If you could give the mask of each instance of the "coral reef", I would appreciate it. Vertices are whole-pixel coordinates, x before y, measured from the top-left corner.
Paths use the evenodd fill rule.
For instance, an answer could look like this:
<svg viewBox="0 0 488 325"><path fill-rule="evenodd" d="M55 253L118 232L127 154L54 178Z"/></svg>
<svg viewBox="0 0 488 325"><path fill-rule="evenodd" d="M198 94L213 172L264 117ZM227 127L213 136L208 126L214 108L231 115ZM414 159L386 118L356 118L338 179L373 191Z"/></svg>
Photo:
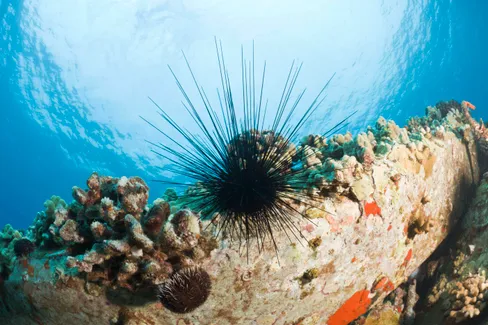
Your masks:
<svg viewBox="0 0 488 325"><path fill-rule="evenodd" d="M167 201L158 198L151 206L147 204L148 188L144 181L137 177L111 178L93 173L87 180L88 189L84 190L78 187L73 187L73 197L75 201L69 205L59 197L55 196L45 202L45 210L38 215L29 229L26 238L21 238L20 234L7 226L2 233L2 240L4 247L12 241L15 255L23 258L35 249L34 242L44 250L64 248L61 253L67 257L66 265L87 274L89 281L109 285L115 285L133 290L143 286L151 286L160 284L181 267L195 264L200 259L209 254L200 247L194 249L199 241L201 223L198 216L187 210L182 210L170 217L170 207ZM3 267L10 270L9 263L5 262ZM5 256L13 255L4 251Z"/></svg>
<svg viewBox="0 0 488 325"><path fill-rule="evenodd" d="M488 267L488 257L484 250L488 237L486 216L488 212L488 173L485 173L467 212L460 225L458 233L453 234L452 244L445 256L437 256L433 259L426 261L428 277L435 280L428 290L423 304L417 308L423 315L418 324L444 323L448 324L455 323L475 322L481 324L486 320L486 315L482 316L486 308L486 293L488 286L485 271ZM434 267L437 271L431 271Z"/></svg>
<svg viewBox="0 0 488 325"><path fill-rule="evenodd" d="M290 225L301 231L309 245L283 231L274 232L274 239L278 252L271 242L245 254L247 241L235 242L219 233L216 217L194 209L171 189L152 203L148 202L148 186L138 177L115 178L94 173L88 179L86 189L73 187L74 202L67 204L57 196L48 200L30 228L24 233L5 228L0 238L2 275L5 280L0 297L0 321L5 325L32 324L31 320L54 325L75 322L82 324L220 324L292 324L327 325L348 324L370 310L364 322L374 324L422 318L416 306L415 284L420 282L419 276L398 288L432 253L458 222L480 176L475 140L461 110L453 102L430 108L427 117L415 118L404 128L382 118L374 126L355 136L349 133L328 138L317 135L307 136L291 151L287 161L291 169L308 167L301 197L312 194L320 198L313 207L296 201L290 203L297 214L306 213L308 220L300 217ZM479 253L480 241L464 240L477 248L460 249L467 256L458 267L456 282L463 282L467 273L482 266L480 262L468 267L466 260ZM37 247L31 255L15 257L14 240L30 239ZM452 276L446 276L447 284L439 287L431 300L433 306L443 302L445 296L450 296ZM444 271L445 265L433 262L428 269L433 278ZM187 189L187 194L198 193L201 189L198 184Z"/></svg>

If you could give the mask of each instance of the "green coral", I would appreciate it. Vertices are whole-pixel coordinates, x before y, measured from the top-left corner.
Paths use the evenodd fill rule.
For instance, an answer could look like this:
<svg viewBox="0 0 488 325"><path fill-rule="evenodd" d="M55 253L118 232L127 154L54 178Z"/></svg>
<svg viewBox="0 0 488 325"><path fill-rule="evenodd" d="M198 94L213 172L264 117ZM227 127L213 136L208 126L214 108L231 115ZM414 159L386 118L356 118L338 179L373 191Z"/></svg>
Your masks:
<svg viewBox="0 0 488 325"><path fill-rule="evenodd" d="M162 199L166 201L166 202L170 202L175 201L178 199L178 196L174 188L169 188L168 189L167 188L162 196Z"/></svg>
<svg viewBox="0 0 488 325"><path fill-rule="evenodd" d="M28 238L35 242L35 244L41 247L46 246L62 246L62 240L57 235L55 230L54 223L61 224L63 220L59 220L67 217L67 210L68 206L64 200L58 196L53 195L52 197L44 202L45 210L37 213L37 215L32 225L29 229Z"/></svg>
<svg viewBox="0 0 488 325"><path fill-rule="evenodd" d="M15 256L14 249L14 244L16 240L22 238L22 233L16 230L9 224L7 224L0 233L0 277L7 278L11 271L13 267L13 261Z"/></svg>

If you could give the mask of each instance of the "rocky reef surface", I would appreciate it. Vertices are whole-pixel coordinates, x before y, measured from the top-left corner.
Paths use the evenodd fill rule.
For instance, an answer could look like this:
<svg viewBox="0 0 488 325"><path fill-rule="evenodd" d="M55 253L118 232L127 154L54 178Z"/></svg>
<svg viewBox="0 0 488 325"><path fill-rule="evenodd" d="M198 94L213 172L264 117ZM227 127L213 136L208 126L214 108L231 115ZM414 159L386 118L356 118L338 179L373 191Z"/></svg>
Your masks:
<svg viewBox="0 0 488 325"><path fill-rule="evenodd" d="M86 188L73 187L73 202L69 203L56 196L50 198L27 231L18 231L7 225L0 234L0 324L144 324L159 325L248 324L329 325L348 324L369 311L359 322L370 324L386 324L383 317L397 322L413 323L419 278L412 277L452 230L458 225L479 182L481 162L485 154L483 135L468 117L466 107L452 100L428 107L426 116L409 120L405 128L380 117L375 126L355 136L348 133L327 139L316 135L306 136L290 153L292 160L310 167L304 191L318 193L321 198L320 207L298 206L311 220L302 219L297 225L307 239L308 244L277 234L278 257L271 243L260 252L250 251L249 261L237 245L219 234L215 225L203 214L189 209L172 189L153 202L148 202L149 188L140 177L110 177L93 173L87 180ZM475 263L472 268L460 269L454 285L448 286L452 279L445 275L446 288L439 286L433 294L454 296L448 317L456 321L481 315L485 307L480 296L487 287L483 266ZM476 253L482 243L470 243ZM480 221L479 230L487 226Z"/></svg>
<svg viewBox="0 0 488 325"><path fill-rule="evenodd" d="M487 300L488 296L488 280L486 274L488 267L488 257L486 249L488 238L488 171L483 176L474 198L467 213L460 224L458 231L453 234L446 244L441 245L436 253L431 256L419 269L417 276L419 281L422 285L422 295L417 307L417 324L486 324L488 320Z"/></svg>

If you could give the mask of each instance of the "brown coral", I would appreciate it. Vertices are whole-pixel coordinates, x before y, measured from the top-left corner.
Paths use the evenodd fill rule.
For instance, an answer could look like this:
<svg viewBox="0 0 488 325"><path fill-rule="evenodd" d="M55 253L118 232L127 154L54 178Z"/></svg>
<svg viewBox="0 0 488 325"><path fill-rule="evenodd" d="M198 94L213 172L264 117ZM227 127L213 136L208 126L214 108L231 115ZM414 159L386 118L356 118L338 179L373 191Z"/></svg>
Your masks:
<svg viewBox="0 0 488 325"><path fill-rule="evenodd" d="M170 214L170 208L169 203L161 199L157 199L149 211L142 219L142 223L144 230L149 236L153 238L157 237L162 228L163 225L167 220Z"/></svg>
<svg viewBox="0 0 488 325"><path fill-rule="evenodd" d="M453 301L452 303L450 312L448 312L448 317L458 322L460 322L464 320L473 318L479 315L481 310L485 308L486 304L483 300L485 292L488 287L488 282L484 271L482 271L477 274L468 276L461 281L457 282L455 288L449 291Z"/></svg>
<svg viewBox="0 0 488 325"><path fill-rule="evenodd" d="M64 225L59 229L59 234L62 239L67 242L79 243L83 243L84 242L84 238L79 234L78 224L73 220L69 220L64 223Z"/></svg>
<svg viewBox="0 0 488 325"><path fill-rule="evenodd" d="M140 219L140 215L143 211L147 203L149 195L149 189L145 182L139 177L134 177L128 178L123 176L118 183L117 189L118 197L121 207L128 213L132 214L136 219Z"/></svg>
<svg viewBox="0 0 488 325"><path fill-rule="evenodd" d="M76 186L72 187L72 194L74 199L79 203L84 206L90 206L100 201L101 197L100 184L100 176L95 172L90 175L87 181L88 191L86 191Z"/></svg>
<svg viewBox="0 0 488 325"><path fill-rule="evenodd" d="M125 215L125 223L127 228L127 232L131 241L136 245L146 251L151 251L153 248L153 243L151 239L144 234L142 227L138 220L130 214Z"/></svg>
<svg viewBox="0 0 488 325"><path fill-rule="evenodd" d="M137 177L119 179L92 174L87 182L89 190L75 190L78 200L71 215L75 215L63 223L59 230L51 225L50 231L67 245L73 245L75 251L85 248L85 252L80 255L67 257L67 266L86 273L88 281L102 282L115 280L117 286L132 289L142 286L157 285L167 280L173 270L194 265L210 253L195 247L200 239L200 217L189 210L176 211L169 222L171 208L168 202L161 199L156 200L149 211L145 208L149 191L143 180ZM174 245L161 246L159 241L173 241ZM168 226L169 232L159 233L164 224Z"/></svg>

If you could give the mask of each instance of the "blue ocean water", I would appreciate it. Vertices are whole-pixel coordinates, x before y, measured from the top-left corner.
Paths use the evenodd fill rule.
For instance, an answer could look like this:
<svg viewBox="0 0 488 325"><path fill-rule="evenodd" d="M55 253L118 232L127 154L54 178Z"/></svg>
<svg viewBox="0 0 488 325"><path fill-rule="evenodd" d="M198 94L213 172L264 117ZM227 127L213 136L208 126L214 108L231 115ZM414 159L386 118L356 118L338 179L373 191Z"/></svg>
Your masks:
<svg viewBox="0 0 488 325"><path fill-rule="evenodd" d="M191 85L181 52L185 52L201 84L211 91L219 85L213 37L222 39L229 69L239 75L241 43L248 49L255 40L257 62L267 59L268 68L267 95L277 99L291 61L296 58L305 63L297 87L307 87L311 97L332 74L336 73L322 110L314 115L304 132L318 133L353 110L359 111L351 120L350 129L359 130L371 125L381 115L403 125L407 117L423 114L426 106L447 99L468 100L478 106L474 116L488 119L487 21L488 3L482 0L420 1L409 0L343 1L308 1L300 6L292 0L210 1L184 0L166 1L42 1L38 0L12 1L0 0L0 139L1 143L0 226L8 222L19 228L28 226L47 198L55 193L70 201L72 185L83 186L92 171L115 176L140 176L148 181L172 175L158 167L164 166L144 140L161 141L161 137L138 117L142 115L158 124L161 120L147 97L151 96L191 130L195 128L182 112L181 97L167 68L169 63L185 84ZM152 198L162 195L163 186L150 182Z"/></svg>

